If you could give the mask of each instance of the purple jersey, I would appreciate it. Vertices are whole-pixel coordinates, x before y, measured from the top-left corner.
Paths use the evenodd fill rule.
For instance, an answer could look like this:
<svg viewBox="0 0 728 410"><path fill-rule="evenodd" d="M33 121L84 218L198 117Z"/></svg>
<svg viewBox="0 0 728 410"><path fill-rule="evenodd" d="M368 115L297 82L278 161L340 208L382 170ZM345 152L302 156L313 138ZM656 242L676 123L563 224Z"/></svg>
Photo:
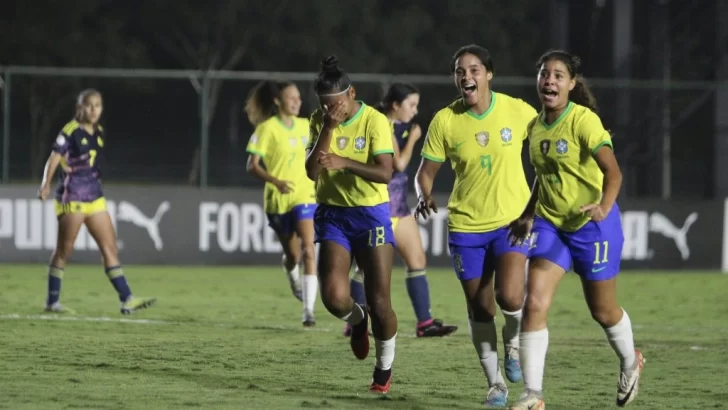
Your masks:
<svg viewBox="0 0 728 410"><path fill-rule="evenodd" d="M390 215L393 217L403 217L411 214L407 201L408 187L408 177L406 172L399 172L395 171L389 184L388 188L390 199ZM412 127L412 123L393 123L393 131L396 142L401 152L407 141L407 138Z"/></svg>
<svg viewBox="0 0 728 410"><path fill-rule="evenodd" d="M59 134L53 144L52 151L63 156L59 178L59 184L56 191L55 199L61 203L80 202L91 202L103 196L101 184L101 174L98 162L104 144L101 126L97 126L92 135L82 128L79 123L75 120L68 123Z"/></svg>

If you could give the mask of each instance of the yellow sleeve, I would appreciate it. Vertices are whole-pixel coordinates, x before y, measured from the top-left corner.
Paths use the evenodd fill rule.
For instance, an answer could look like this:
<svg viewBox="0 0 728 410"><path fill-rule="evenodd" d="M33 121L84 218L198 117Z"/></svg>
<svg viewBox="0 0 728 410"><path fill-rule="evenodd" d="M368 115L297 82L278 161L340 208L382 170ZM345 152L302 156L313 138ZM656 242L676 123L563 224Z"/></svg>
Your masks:
<svg viewBox="0 0 728 410"><path fill-rule="evenodd" d="M384 115L375 112L372 117L370 127L368 127L368 138L370 142L370 152L372 157L382 154L394 154L394 151L392 135L392 129L390 123Z"/></svg>
<svg viewBox="0 0 728 410"><path fill-rule="evenodd" d="M577 136L582 145L587 147L594 155L601 147L606 146L613 148L610 134L604 127L598 115L587 109L576 127Z"/></svg>
<svg viewBox="0 0 728 410"><path fill-rule="evenodd" d="M428 128L421 154L423 158L436 162L445 162L446 158L446 153L444 145L445 136L444 131L443 111L440 111L435 115Z"/></svg>
<svg viewBox="0 0 728 410"><path fill-rule="evenodd" d="M308 151L312 150L315 144L320 132L322 125L322 116L320 110L317 110L312 113L309 123L309 141L306 150Z"/></svg>
<svg viewBox="0 0 728 410"><path fill-rule="evenodd" d="M538 112L529 104L526 102L521 100L523 116L523 120L528 121L529 125L538 115ZM525 133L522 139L525 140L528 138L531 126L528 126Z"/></svg>
<svg viewBox="0 0 728 410"><path fill-rule="evenodd" d="M251 136L247 146L246 151L251 154L257 155L263 158L266 156L268 147L272 138L271 133L265 125L266 124L262 123L257 126L255 130Z"/></svg>

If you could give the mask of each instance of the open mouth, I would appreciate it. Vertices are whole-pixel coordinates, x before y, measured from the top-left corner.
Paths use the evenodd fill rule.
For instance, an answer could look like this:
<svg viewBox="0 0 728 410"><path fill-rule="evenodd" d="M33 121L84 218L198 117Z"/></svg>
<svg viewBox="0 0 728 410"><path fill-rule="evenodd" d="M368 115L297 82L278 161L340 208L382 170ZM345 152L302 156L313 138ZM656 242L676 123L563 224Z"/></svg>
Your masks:
<svg viewBox="0 0 728 410"><path fill-rule="evenodd" d="M559 93L555 90L549 89L542 89L541 91L541 95L542 95L544 100L547 101L553 101L557 98L558 94Z"/></svg>
<svg viewBox="0 0 728 410"><path fill-rule="evenodd" d="M476 84L471 82L467 83L463 84L462 83L461 88L463 95L467 97L472 95L476 92L477 88Z"/></svg>

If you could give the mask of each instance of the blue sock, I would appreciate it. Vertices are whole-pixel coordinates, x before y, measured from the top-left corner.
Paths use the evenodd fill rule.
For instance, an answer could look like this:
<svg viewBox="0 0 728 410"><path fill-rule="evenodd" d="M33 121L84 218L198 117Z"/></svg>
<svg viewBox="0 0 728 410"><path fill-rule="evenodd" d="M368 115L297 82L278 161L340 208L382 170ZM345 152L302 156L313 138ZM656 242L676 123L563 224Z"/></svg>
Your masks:
<svg viewBox="0 0 728 410"><path fill-rule="evenodd" d="M59 301L61 288L64 269L59 268L51 265L48 270L48 290L46 306L50 306Z"/></svg>
<svg viewBox="0 0 728 410"><path fill-rule="evenodd" d="M361 272L357 269L353 274L350 280L350 294L353 300L358 304L362 306L366 306L366 300L363 282L363 276Z"/></svg>
<svg viewBox="0 0 728 410"><path fill-rule="evenodd" d="M113 266L115 267L110 267L105 270L108 277L118 294L121 302L126 301L132 293L124 275L123 270L121 266Z"/></svg>
<svg viewBox="0 0 728 410"><path fill-rule="evenodd" d="M425 270L408 270L406 274L406 288L414 310L418 323L418 324L422 324L432 320L430 301L429 288Z"/></svg>

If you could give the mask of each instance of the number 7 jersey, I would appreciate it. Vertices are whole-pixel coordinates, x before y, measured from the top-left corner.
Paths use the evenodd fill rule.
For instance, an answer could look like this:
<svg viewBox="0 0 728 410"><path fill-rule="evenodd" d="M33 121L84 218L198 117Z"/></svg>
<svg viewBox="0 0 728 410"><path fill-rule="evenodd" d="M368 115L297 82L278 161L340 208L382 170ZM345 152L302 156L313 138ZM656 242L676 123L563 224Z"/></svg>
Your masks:
<svg viewBox="0 0 728 410"><path fill-rule="evenodd" d="M537 114L536 110L524 101L503 94L492 92L491 106L483 115L476 115L459 99L437 113L430 124L421 154L423 158L437 162L443 162L448 158L455 173L455 180L448 206L448 223L450 232L488 232L505 226L519 217L528 201L530 193L522 163L523 142L527 136L527 125Z"/></svg>
<svg viewBox="0 0 728 410"><path fill-rule="evenodd" d="M73 202L92 202L102 197L101 174L99 158L104 146L103 129L99 124L91 135L83 129L77 121L73 120L64 126L52 146L52 151L62 156L59 172L59 184L56 191L56 200L63 204Z"/></svg>

